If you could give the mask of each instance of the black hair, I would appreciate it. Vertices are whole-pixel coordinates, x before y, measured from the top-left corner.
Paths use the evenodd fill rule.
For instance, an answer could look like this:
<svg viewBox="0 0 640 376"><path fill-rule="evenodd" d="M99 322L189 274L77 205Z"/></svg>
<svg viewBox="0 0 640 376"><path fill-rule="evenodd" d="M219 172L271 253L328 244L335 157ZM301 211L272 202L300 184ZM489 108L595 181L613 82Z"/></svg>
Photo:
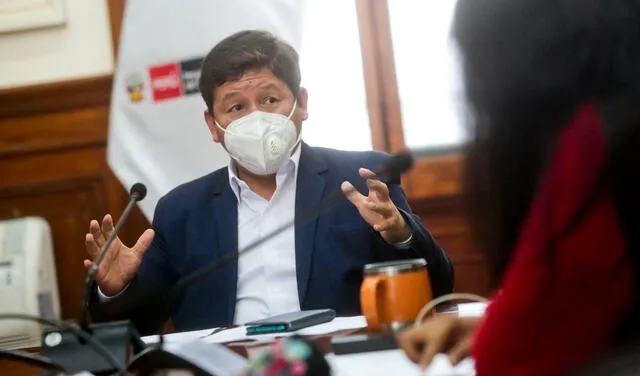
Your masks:
<svg viewBox="0 0 640 376"><path fill-rule="evenodd" d="M203 61L199 85L201 95L210 113L213 114L214 90L226 82L239 79L245 72L256 69L267 68L278 78L284 82L296 97L299 90L301 78L298 54L292 46L279 39L269 32L257 30L244 30L236 33L226 38L213 47Z"/></svg>

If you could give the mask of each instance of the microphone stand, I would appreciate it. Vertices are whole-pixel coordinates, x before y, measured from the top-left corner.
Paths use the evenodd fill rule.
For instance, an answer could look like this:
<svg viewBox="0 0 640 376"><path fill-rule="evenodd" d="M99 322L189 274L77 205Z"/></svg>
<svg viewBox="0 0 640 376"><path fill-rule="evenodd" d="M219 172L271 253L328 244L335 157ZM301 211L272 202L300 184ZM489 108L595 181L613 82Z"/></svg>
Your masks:
<svg viewBox="0 0 640 376"><path fill-rule="evenodd" d="M86 343L111 367L121 372L125 372L125 363L119 361L112 351L97 339L84 331L79 326L61 321L47 318L22 314L17 314L9 313L7 314L0 314L0 320L24 320L33 321L51 327L46 332L54 337L43 337L43 342L46 343L55 340L60 343L64 332L68 336ZM61 369L67 373L70 373L68 367L64 364L49 357L42 356L38 356L34 354L28 355L24 352L15 350L14 351L4 350L0 354L0 358L4 357L12 360L21 361L28 364L33 364L45 369Z"/></svg>

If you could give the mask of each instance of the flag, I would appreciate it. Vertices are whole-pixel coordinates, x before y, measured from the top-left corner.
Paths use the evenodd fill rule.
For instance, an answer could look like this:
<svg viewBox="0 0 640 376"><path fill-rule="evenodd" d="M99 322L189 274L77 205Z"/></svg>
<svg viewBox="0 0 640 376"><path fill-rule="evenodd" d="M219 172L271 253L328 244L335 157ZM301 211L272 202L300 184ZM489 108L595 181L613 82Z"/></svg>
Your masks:
<svg viewBox="0 0 640 376"><path fill-rule="evenodd" d="M269 31L299 50L302 38L302 23L306 1L294 0L129 0L126 5L112 94L107 158L110 166L123 185L128 188L138 181L147 185L148 195L139 205L146 217L151 220L157 200L176 186L211 172L228 164L229 158L223 148L214 144L204 121L203 113L206 107L199 94L198 85L202 60L212 47L226 37L238 31L249 29L257 29Z"/></svg>

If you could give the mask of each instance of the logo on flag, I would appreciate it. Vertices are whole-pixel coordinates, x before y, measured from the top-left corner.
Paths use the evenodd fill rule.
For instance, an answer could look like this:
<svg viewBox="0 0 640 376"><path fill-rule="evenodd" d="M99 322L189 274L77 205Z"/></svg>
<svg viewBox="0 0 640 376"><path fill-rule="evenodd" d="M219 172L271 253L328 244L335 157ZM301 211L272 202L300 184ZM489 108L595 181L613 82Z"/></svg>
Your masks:
<svg viewBox="0 0 640 376"><path fill-rule="evenodd" d="M132 73L127 75L125 80L127 92L129 97L132 102L138 102L144 99L144 79L141 74L137 73Z"/></svg>
<svg viewBox="0 0 640 376"><path fill-rule="evenodd" d="M179 97L183 95L183 90L179 64L177 63L169 63L167 64L153 66L149 68L149 72L153 99L157 102Z"/></svg>

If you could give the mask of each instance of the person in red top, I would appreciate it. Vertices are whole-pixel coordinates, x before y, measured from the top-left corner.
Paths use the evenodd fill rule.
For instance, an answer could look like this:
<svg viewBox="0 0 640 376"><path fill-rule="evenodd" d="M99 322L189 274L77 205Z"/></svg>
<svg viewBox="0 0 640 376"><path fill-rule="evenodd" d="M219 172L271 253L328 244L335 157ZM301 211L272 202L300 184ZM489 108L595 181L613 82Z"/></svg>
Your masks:
<svg viewBox="0 0 640 376"><path fill-rule="evenodd" d="M474 231L491 267L491 273L498 288L482 319L439 316L428 320L421 326L402 333L397 339L410 358L426 367L437 352L448 353L453 363L470 354L475 360L477 375L558 375L576 372L603 355L640 339L638 327L640 272L640 0L458 0L453 31L461 53L467 95L473 120L472 139L466 161L466 186Z"/></svg>

